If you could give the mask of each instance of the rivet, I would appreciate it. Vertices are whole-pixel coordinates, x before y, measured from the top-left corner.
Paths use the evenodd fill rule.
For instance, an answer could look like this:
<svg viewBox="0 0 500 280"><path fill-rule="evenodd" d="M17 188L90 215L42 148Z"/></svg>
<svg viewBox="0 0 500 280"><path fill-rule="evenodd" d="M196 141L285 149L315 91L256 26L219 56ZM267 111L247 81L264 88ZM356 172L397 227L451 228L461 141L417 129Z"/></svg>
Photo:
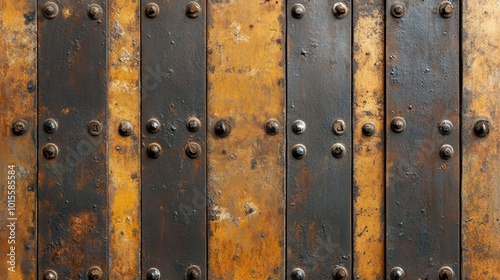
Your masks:
<svg viewBox="0 0 500 280"><path fill-rule="evenodd" d="M403 17L406 11L406 7L404 3L398 1L398 2L393 3L391 7L391 13L395 18L399 18Z"/></svg>
<svg viewBox="0 0 500 280"><path fill-rule="evenodd" d="M400 133L404 131L406 127L406 123L404 119L401 117L396 117L392 119L391 124L391 129L396 133Z"/></svg>
<svg viewBox="0 0 500 280"><path fill-rule="evenodd" d="M338 120L335 120L332 126L332 131L337 135L342 135L344 134L346 130L346 126L345 122L341 119L336 119Z"/></svg>
<svg viewBox="0 0 500 280"><path fill-rule="evenodd" d="M25 120L21 119L19 119L12 123L11 128L14 135L20 136L26 133L27 131L28 124Z"/></svg>
<svg viewBox="0 0 500 280"><path fill-rule="evenodd" d="M146 125L146 130L150 133L155 133L159 132L161 127L160 122L155 118L149 119Z"/></svg>
<svg viewBox="0 0 500 280"><path fill-rule="evenodd" d="M201 126L201 123L199 119L195 117L192 117L191 119L190 117L186 123L186 128L191 132L195 132L199 130Z"/></svg>
<svg viewBox="0 0 500 280"><path fill-rule="evenodd" d="M219 137L223 138L229 135L231 131L231 127L228 121L222 119L218 121L217 121L214 127L215 132Z"/></svg>
<svg viewBox="0 0 500 280"><path fill-rule="evenodd" d="M43 6L42 11L43 16L48 19L52 19L54 18L58 15L59 9L56 3L52 2L46 2Z"/></svg>
<svg viewBox="0 0 500 280"><path fill-rule="evenodd" d="M58 128L58 123L54 119L48 118L50 119L45 120L43 124L43 129L45 132L50 134L55 132Z"/></svg>
<svg viewBox="0 0 500 280"><path fill-rule="evenodd" d="M267 134L272 135L276 135L279 131L279 124L278 120L274 119L271 119L267 121L265 129Z"/></svg>
<svg viewBox="0 0 500 280"><path fill-rule="evenodd" d="M306 128L306 123L301 120L297 120L292 123L292 131L296 134L300 134L304 133L304 132Z"/></svg>
<svg viewBox="0 0 500 280"><path fill-rule="evenodd" d="M100 5L96 4L92 4L89 6L88 13L89 17L93 20L97 20L101 19L101 18L103 14L103 10Z"/></svg>
<svg viewBox="0 0 500 280"><path fill-rule="evenodd" d="M157 143L152 143L148 145L147 149L147 153L150 158L157 158L160 156L161 152L161 146Z"/></svg>
<svg viewBox="0 0 500 280"><path fill-rule="evenodd" d="M306 11L304 6L301 4L297 4L293 5L291 10L292 16L298 19L302 18L304 15Z"/></svg>
<svg viewBox="0 0 500 280"><path fill-rule="evenodd" d="M347 279L348 275L348 272L346 268L342 266L337 266L334 271L333 276L334 280L342 280Z"/></svg>
<svg viewBox="0 0 500 280"><path fill-rule="evenodd" d="M193 142L189 142L185 148L185 151L188 157L193 158L193 159L198 157L200 155L201 151L201 146L197 143Z"/></svg>
<svg viewBox="0 0 500 280"><path fill-rule="evenodd" d="M337 143L333 145L331 151L332 151L332 155L336 158L342 158L345 154L345 152L346 150L344 145L340 143Z"/></svg>
<svg viewBox="0 0 500 280"><path fill-rule="evenodd" d="M192 1L187 4L186 11L186 15L191 18L195 18L199 16L200 15L201 7L197 2Z"/></svg>
<svg viewBox="0 0 500 280"><path fill-rule="evenodd" d="M444 266L440 268L438 274L440 280L449 280L453 278L454 276L454 272L452 268L448 266Z"/></svg>
<svg viewBox="0 0 500 280"><path fill-rule="evenodd" d="M292 156L297 159L302 159L306 154L307 153L306 148L304 145L300 144L296 144L292 149Z"/></svg>
<svg viewBox="0 0 500 280"><path fill-rule="evenodd" d="M486 137L490 132L490 122L487 120L480 120L476 122L473 129L476 136L482 138Z"/></svg>
<svg viewBox="0 0 500 280"><path fill-rule="evenodd" d="M159 280L161 276L160 271L156 268L150 268L147 272L147 280Z"/></svg>
<svg viewBox="0 0 500 280"><path fill-rule="evenodd" d="M201 271L200 267L195 265L190 265L186 270L186 279L189 280L197 280L201 279Z"/></svg>
<svg viewBox="0 0 500 280"><path fill-rule="evenodd" d="M93 136L99 136L102 132L102 127L101 123L95 120L91 120L93 121L90 121L87 127L89 134Z"/></svg>
<svg viewBox="0 0 500 280"><path fill-rule="evenodd" d="M303 269L299 268L294 268L291 274L291 279L294 280L304 280L305 278L305 273Z"/></svg>
<svg viewBox="0 0 500 280"><path fill-rule="evenodd" d="M57 273L55 271L51 270L48 270L44 272L43 276L43 280L57 280L58 278Z"/></svg>
<svg viewBox="0 0 500 280"><path fill-rule="evenodd" d="M342 2L338 2L333 5L332 11L335 16L340 19L345 18L347 15L349 10L346 4Z"/></svg>
<svg viewBox="0 0 500 280"><path fill-rule="evenodd" d="M395 267L391 270L390 274L390 278L393 280L400 280L404 278L405 274L404 270L402 268L398 267Z"/></svg>
<svg viewBox="0 0 500 280"><path fill-rule="evenodd" d="M367 136L371 136L375 134L375 132L376 128L374 124L370 122L366 122L362 127L362 133Z"/></svg>
<svg viewBox="0 0 500 280"><path fill-rule="evenodd" d="M133 127L131 123L127 121L122 121L119 126L119 131L120 135L125 136L125 137L128 136L132 135L133 131Z"/></svg>
<svg viewBox="0 0 500 280"><path fill-rule="evenodd" d="M49 144L44 145L42 149L42 153L45 158L50 160L56 157L58 153L58 148L55 144L51 143L47 143Z"/></svg>
<svg viewBox="0 0 500 280"><path fill-rule="evenodd" d="M453 14L453 10L454 8L452 2L448 1L444 1L440 3L438 7L438 10L441 16L445 18L450 18Z"/></svg>
<svg viewBox="0 0 500 280"><path fill-rule="evenodd" d="M145 13L149 18L153 18L157 16L160 12L160 7L155 3L150 3L146 6L145 11Z"/></svg>
<svg viewBox="0 0 500 280"><path fill-rule="evenodd" d="M440 151L440 155L443 159L447 160L451 158L453 156L454 152L454 150L452 146L447 144L445 144L441 146Z"/></svg>
<svg viewBox="0 0 500 280"><path fill-rule="evenodd" d="M97 266L93 266L95 267L91 267L88 272L88 279L91 280L97 280L101 279L101 278L103 274L102 270Z"/></svg>

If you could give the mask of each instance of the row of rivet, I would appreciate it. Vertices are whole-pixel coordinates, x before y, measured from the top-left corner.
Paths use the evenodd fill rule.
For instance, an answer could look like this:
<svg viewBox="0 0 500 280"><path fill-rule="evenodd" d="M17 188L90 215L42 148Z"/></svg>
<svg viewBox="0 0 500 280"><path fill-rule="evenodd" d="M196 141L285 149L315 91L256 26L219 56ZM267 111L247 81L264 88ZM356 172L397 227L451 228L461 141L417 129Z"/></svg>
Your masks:
<svg viewBox="0 0 500 280"><path fill-rule="evenodd" d="M452 2L450 1L442 1L439 5L437 9L437 10L443 18L449 18L453 15L453 11L454 7ZM391 15L396 18L400 18L404 16L406 12L406 7L405 3L398 1L391 5Z"/></svg>
<svg viewBox="0 0 500 280"><path fill-rule="evenodd" d="M197 280L201 279L201 271L200 267L195 265L190 265L186 270L186 279L189 280ZM150 268L147 272L146 279L149 280L160 280L161 276L161 275L160 271L156 268Z"/></svg>
<svg viewBox="0 0 500 280"><path fill-rule="evenodd" d="M338 2L334 4L332 8L332 12L334 16L340 19L345 18L347 15L349 10L346 4L341 2ZM294 4L291 9L291 13L293 17L299 19L305 16L306 10L305 6L301 4Z"/></svg>
<svg viewBox="0 0 500 280"><path fill-rule="evenodd" d="M52 19L57 16L59 12L59 8L57 4L53 2L47 2L43 5L42 9L42 13L46 19ZM87 12L89 17L93 20L100 20L103 14L103 10L100 5L96 4L90 4Z"/></svg>
<svg viewBox="0 0 500 280"><path fill-rule="evenodd" d="M452 268L448 266L444 266L440 268L438 272L438 276L439 280L451 280L454 276L454 272ZM395 267L391 270L390 274L390 278L393 280L401 280L405 278L405 271L400 267Z"/></svg>
<svg viewBox="0 0 500 280"><path fill-rule="evenodd" d="M87 277L90 280L97 280L102 279L103 273L100 267L96 266L94 266L88 270ZM58 278L58 276L56 272L52 270L47 270L43 275L43 280L57 280Z"/></svg>
<svg viewBox="0 0 500 280"><path fill-rule="evenodd" d="M337 266L334 271L332 275L334 280L343 280L347 279L349 274L347 269L345 267L341 266ZM306 275L304 270L300 268L296 268L292 271L291 275L291 279L294 280L302 280L306 279Z"/></svg>
<svg viewBox="0 0 500 280"><path fill-rule="evenodd" d="M193 1L193 2L188 3L186 9L186 15L191 18L195 18L199 16L201 11L201 7L198 3ZM154 3L148 3L145 9L145 13L148 17L152 18L157 17L160 12L160 8L158 4Z"/></svg>
<svg viewBox="0 0 500 280"><path fill-rule="evenodd" d="M346 125L344 121L340 119L337 119L332 126L332 130L334 134L338 135L342 135L345 133L346 129ZM301 134L305 132L306 126L305 122L301 120L297 120L292 123L292 131L296 134ZM367 136L371 136L375 134L375 125L370 122L366 122L362 127L362 133Z"/></svg>

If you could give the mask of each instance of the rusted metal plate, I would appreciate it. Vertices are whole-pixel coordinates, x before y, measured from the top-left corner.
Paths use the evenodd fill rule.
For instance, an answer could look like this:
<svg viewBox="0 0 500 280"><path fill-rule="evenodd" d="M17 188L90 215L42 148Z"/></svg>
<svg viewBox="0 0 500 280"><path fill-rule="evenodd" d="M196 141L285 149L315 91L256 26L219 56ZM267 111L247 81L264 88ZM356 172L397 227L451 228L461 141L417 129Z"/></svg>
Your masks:
<svg viewBox="0 0 500 280"><path fill-rule="evenodd" d="M353 77L353 143L354 147L353 154L353 253L353 279L367 280L372 279L385 279L384 257L385 253L385 153L384 106L385 102L384 79L384 59L385 53L384 32L384 0L358 0L353 2L353 38L354 42L353 55L354 62Z"/></svg>
<svg viewBox="0 0 500 280"><path fill-rule="evenodd" d="M140 78L139 63L140 32L139 1L122 1L114 0L109 2L109 16L108 20L109 42L108 63L109 67L108 96L108 144L110 148L108 156L109 196L109 240L110 244L109 263L109 279L140 279L140 263L141 235L140 216L141 212L140 193L140 93L139 82Z"/></svg>
<svg viewBox="0 0 500 280"><path fill-rule="evenodd" d="M142 213L142 273L149 279L156 279L151 276L159 272L163 278L183 279L197 267L202 278L206 278L206 117L206 8L205 1L195 2L171 0L162 0L153 2L143 1L141 5L142 29L142 59L141 63L142 79Z"/></svg>
<svg viewBox="0 0 500 280"><path fill-rule="evenodd" d="M60 279L87 279L88 273L107 278L108 240L107 166L106 162L107 146L107 31L107 10L106 1L75 1L65 0L56 2L38 1L38 52L39 80L38 117L40 124L38 130L39 139L38 208L39 213L38 242L38 271L40 277L56 273Z"/></svg>
<svg viewBox="0 0 500 280"><path fill-rule="evenodd" d="M237 0L233 1L208 1L208 131L207 135L208 149L208 191L209 245L208 249L209 279L285 279L285 206L284 189L285 167L285 121L284 117L285 101L284 79L285 75L284 55L285 1L256 1ZM229 125L231 129L229 134L223 137Z"/></svg>
<svg viewBox="0 0 500 280"><path fill-rule="evenodd" d="M26 0L18 1L0 0L0 128L0 204L0 279L36 279L36 273L36 170L36 144L37 140L36 91L37 78L36 59L36 1Z"/></svg>
<svg viewBox="0 0 500 280"><path fill-rule="evenodd" d="M448 266L454 270L454 279L460 279L460 195L459 96L459 1L449 2L450 7L439 8L441 1L388 1L386 7L386 99L386 112L387 192L386 275L395 279L437 279L441 267ZM442 122L446 120L450 121L451 125ZM403 271L394 268L400 267Z"/></svg>
<svg viewBox="0 0 500 280"><path fill-rule="evenodd" d="M298 269L302 269L308 279L330 279L335 274L349 274L343 280L351 277L352 260L351 207L352 150L351 101L351 31L352 15L350 2L320 1L295 1L287 1L287 66L287 211L287 276L295 279Z"/></svg>
<svg viewBox="0 0 500 280"><path fill-rule="evenodd" d="M500 83L498 76L500 65L500 51L498 44L500 37L498 30L500 23L500 7L489 1L463 1L463 31L462 36L463 56L462 65L463 73L462 118L462 142L463 146L462 163L462 279L500 279L500 165L499 152L500 134L499 130L500 118L500 102L498 98L498 90ZM489 133L485 130L489 127Z"/></svg>

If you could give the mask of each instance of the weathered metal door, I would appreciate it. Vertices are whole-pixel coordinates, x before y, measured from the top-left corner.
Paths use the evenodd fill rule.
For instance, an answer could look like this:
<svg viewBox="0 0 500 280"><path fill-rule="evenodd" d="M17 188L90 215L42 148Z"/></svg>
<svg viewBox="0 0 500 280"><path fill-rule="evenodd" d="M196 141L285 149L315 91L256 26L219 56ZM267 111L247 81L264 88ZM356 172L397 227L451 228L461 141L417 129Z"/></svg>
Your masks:
<svg viewBox="0 0 500 280"><path fill-rule="evenodd" d="M498 131L500 104L496 95L500 68L500 1L323 0L195 1L184 0L130 1L104 0L0 0L0 270L0 279L294 279L471 279L500 279L500 135Z"/></svg>

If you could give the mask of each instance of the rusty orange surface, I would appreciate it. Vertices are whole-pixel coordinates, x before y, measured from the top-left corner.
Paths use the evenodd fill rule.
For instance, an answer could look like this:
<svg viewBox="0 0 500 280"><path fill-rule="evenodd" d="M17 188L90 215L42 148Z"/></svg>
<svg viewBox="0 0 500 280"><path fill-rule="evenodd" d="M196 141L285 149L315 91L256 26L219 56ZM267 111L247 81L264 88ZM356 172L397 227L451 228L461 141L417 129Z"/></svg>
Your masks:
<svg viewBox="0 0 500 280"><path fill-rule="evenodd" d="M209 279L284 279L285 213L284 185L285 171L285 120L284 58L285 52L284 28L285 24L284 1L257 1L231 0L231 1L208 1L208 133L207 137L208 145L208 195L209 245L208 249ZM220 138L214 134L214 124L221 119L229 120L232 130L226 138ZM277 119L280 124L279 134L273 136L267 135L264 128L268 119Z"/></svg>

